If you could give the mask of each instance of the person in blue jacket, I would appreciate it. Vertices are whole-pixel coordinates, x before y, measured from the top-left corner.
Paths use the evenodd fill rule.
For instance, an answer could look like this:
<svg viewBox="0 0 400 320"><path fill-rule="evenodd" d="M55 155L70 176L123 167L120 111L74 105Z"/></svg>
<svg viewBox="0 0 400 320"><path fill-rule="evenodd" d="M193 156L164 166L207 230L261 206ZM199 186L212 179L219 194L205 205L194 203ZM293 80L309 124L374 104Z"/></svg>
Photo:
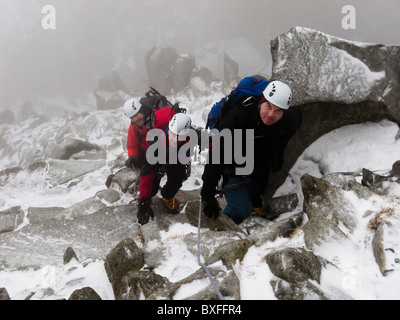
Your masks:
<svg viewBox="0 0 400 320"><path fill-rule="evenodd" d="M267 86L260 97L255 96L245 100L237 107L233 107L220 121L219 130L227 129L232 131L232 137L234 129L254 129L254 166L251 174L244 176L236 175L235 164L230 165L224 164L223 160L218 163L212 163L210 154L216 151L210 148L209 153L209 162L205 167L202 177L203 183L201 194L203 213L210 218L218 218L221 209L216 198L217 186L222 175L224 179L224 194L227 204L223 211L228 216L236 223L240 223L253 212L263 216L267 215L263 211L263 202L262 195L267 183L269 173L278 171L283 166L283 152L289 140L301 125L302 119L301 110L297 107L290 107L292 92L288 85L280 81L272 81ZM234 149L235 144L234 138L230 147ZM222 141L221 149L226 147ZM224 152L219 151L222 158ZM246 143L244 138L241 143ZM246 150L243 146L242 150Z"/></svg>

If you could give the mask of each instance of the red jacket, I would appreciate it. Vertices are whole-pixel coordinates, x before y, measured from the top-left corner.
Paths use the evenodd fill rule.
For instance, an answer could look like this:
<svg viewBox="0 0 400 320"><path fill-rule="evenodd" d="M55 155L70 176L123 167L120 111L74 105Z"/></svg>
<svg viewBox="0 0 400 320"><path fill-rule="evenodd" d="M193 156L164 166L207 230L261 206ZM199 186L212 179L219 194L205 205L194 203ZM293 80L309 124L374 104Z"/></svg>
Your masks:
<svg viewBox="0 0 400 320"><path fill-rule="evenodd" d="M132 156L133 155L137 157L142 157L147 149L148 145L148 141L146 140L146 136L148 131L146 127L146 126L139 127L136 125L132 125L132 123L129 127L127 142L128 157Z"/></svg>

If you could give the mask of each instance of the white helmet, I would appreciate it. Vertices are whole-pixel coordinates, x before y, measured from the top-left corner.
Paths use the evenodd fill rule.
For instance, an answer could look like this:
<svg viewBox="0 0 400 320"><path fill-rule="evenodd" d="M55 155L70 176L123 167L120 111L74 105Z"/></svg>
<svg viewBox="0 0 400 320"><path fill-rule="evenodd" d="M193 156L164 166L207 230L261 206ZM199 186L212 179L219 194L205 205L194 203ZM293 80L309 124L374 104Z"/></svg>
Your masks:
<svg viewBox="0 0 400 320"><path fill-rule="evenodd" d="M292 96L292 92L289 86L286 84L280 81L273 81L268 84L268 85L263 92L265 99L278 107L282 109L287 109L289 108Z"/></svg>
<svg viewBox="0 0 400 320"><path fill-rule="evenodd" d="M126 117L130 118L137 114L139 111L142 105L140 103L137 99L131 98L124 103L124 113Z"/></svg>
<svg viewBox="0 0 400 320"><path fill-rule="evenodd" d="M189 116L183 113L179 113L175 115L174 115L170 122L169 123L169 129L173 134L177 135L181 135L186 134L191 127L191 120Z"/></svg>

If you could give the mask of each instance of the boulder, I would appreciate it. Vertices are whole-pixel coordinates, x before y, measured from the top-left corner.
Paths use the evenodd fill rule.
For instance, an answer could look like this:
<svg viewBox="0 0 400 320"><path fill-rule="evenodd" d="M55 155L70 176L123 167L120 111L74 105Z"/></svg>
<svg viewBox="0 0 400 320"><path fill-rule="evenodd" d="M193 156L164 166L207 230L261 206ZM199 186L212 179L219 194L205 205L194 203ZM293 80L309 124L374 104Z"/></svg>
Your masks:
<svg viewBox="0 0 400 320"><path fill-rule="evenodd" d="M143 253L136 244L133 239L127 238L119 243L116 247L111 250L107 256L104 263L106 272L109 279L112 285L117 300L121 291L122 279L128 272L133 271L139 271L144 265L144 258Z"/></svg>
<svg viewBox="0 0 400 320"><path fill-rule="evenodd" d="M0 113L0 125L5 124L12 124L15 122L16 118L14 114L11 110L7 109L1 112Z"/></svg>
<svg viewBox="0 0 400 320"><path fill-rule="evenodd" d="M313 252L300 248L285 248L281 249L278 249L270 253L265 257L268 265L273 274L282 279L288 282L292 282L296 283L308 280L313 280L319 283L320 281L322 266L320 259Z"/></svg>
<svg viewBox="0 0 400 320"><path fill-rule="evenodd" d="M237 84L240 80L238 73L239 75L239 64L225 53L224 56L224 79L228 87Z"/></svg>
<svg viewBox="0 0 400 320"><path fill-rule="evenodd" d="M171 284L169 280L166 278L156 274L150 271L129 271L121 280L121 284L120 291L115 294L116 300L134 300L147 299L154 292L162 289Z"/></svg>
<svg viewBox="0 0 400 320"><path fill-rule="evenodd" d="M23 222L24 216L24 211L18 206L5 210L0 212L0 234L6 232L10 232L14 230Z"/></svg>
<svg viewBox="0 0 400 320"><path fill-rule="evenodd" d="M179 56L177 52L174 48L167 46L163 46L158 48L156 47L152 48L147 55L146 60L146 67L149 79L150 85L154 87L161 93L167 95L171 93L172 86L171 71Z"/></svg>
<svg viewBox="0 0 400 320"><path fill-rule="evenodd" d="M68 247L65 252L63 258L63 260L64 264L68 264L72 259L75 259L78 263L79 261L79 260L73 248L69 247Z"/></svg>
<svg viewBox="0 0 400 320"><path fill-rule="evenodd" d="M273 61L273 79L278 79L287 82L293 90L292 104L299 105L315 102L335 102L345 104L355 104L366 101L382 101L387 107L387 113L400 123L400 84L398 76L400 72L400 46L386 46L379 44L371 44L349 41L323 33L319 31L307 28L295 27L271 41L271 50Z"/></svg>
<svg viewBox="0 0 400 320"><path fill-rule="evenodd" d="M343 239L347 238L347 234L352 232L356 226L356 219L352 214L354 210L351 203L345 198L340 188L333 185L323 179L319 179L305 173L301 178L302 189L304 197L303 210L308 216L308 222L301 228L304 232L304 240L307 248L311 250L331 239Z"/></svg>
<svg viewBox="0 0 400 320"><path fill-rule="evenodd" d="M304 150L321 136L341 126L371 121L375 122L386 119L400 123L400 47L354 42L328 35L316 30L305 28L295 27L271 41L271 51L273 63L271 79L284 81L290 85L293 91L292 104L301 107L303 114L303 121L302 126L292 138L285 151L283 168L270 176L268 188L263 196L270 198L286 178L286 174Z"/></svg>
<svg viewBox="0 0 400 320"><path fill-rule="evenodd" d="M265 259L271 271L278 279L271 280L271 284L276 296L279 300L326 300L327 298L324 293L315 283L320 283L321 273L323 265L323 260L312 252L301 248L289 248L277 249L268 254Z"/></svg>
<svg viewBox="0 0 400 320"><path fill-rule="evenodd" d="M392 167L391 172L390 172L392 176L394 176L398 178L400 178L400 160L399 160L395 162Z"/></svg>
<svg viewBox="0 0 400 320"><path fill-rule="evenodd" d="M121 78L121 75L114 69L110 74L106 75L99 79L96 87L93 93L96 99L97 105L97 109L101 110L112 109L116 109L123 106L124 102L129 98L128 94L129 90L127 86Z"/></svg>
<svg viewBox="0 0 400 320"><path fill-rule="evenodd" d="M51 156L53 159L67 160L74 156L74 155L82 152L101 151L101 147L95 144L90 143L90 142L72 138L66 138L61 144L56 147Z"/></svg>
<svg viewBox="0 0 400 320"><path fill-rule="evenodd" d="M123 205L106 207L97 211L87 215L82 215L72 219L63 219L63 213L65 209L54 208L54 217L51 213L51 208L40 208L34 212L35 217L34 221L17 230L0 234L0 267L5 268L40 268L47 265L56 264L63 260L63 255L67 247L71 246L81 259L104 259L107 255L118 243L127 238L136 239L141 232L136 222L137 205Z"/></svg>
<svg viewBox="0 0 400 320"><path fill-rule="evenodd" d="M52 186L57 186L57 185L69 182L72 180L80 177L87 173L91 172L104 166L105 162L104 160L96 161L72 160L65 160L49 159L47 162L48 166L46 172L47 178Z"/></svg>
<svg viewBox="0 0 400 320"><path fill-rule="evenodd" d="M369 226L375 229L375 231L372 243L373 253L377 264L382 275L387 276L396 271L397 273L400 269L400 244L398 240L398 234L400 227L400 214L389 208L389 209L379 212L370 220Z"/></svg>
<svg viewBox="0 0 400 320"><path fill-rule="evenodd" d="M97 294L95 290L90 287L85 287L81 289L78 289L72 292L68 300L102 300L100 296Z"/></svg>
<svg viewBox="0 0 400 320"><path fill-rule="evenodd" d="M133 193L138 190L139 186L138 185L140 177L133 169L128 167L125 167L117 171L115 174L109 175L106 182L106 187L115 189L119 190L124 193Z"/></svg>
<svg viewBox="0 0 400 320"><path fill-rule="evenodd" d="M0 301L3 300L11 300L11 299L6 289L7 288L0 288Z"/></svg>
<svg viewBox="0 0 400 320"><path fill-rule="evenodd" d="M167 95L172 93L181 91L187 87L190 83L192 73L195 68L195 59L193 56L186 54L179 54L173 47L167 46L162 46L158 48L154 47L147 55L146 60L146 66L150 84L163 94Z"/></svg>
<svg viewBox="0 0 400 320"><path fill-rule="evenodd" d="M171 69L172 88L173 92L179 92L186 88L190 83L192 72L195 66L195 59L193 56L184 54L179 55Z"/></svg>

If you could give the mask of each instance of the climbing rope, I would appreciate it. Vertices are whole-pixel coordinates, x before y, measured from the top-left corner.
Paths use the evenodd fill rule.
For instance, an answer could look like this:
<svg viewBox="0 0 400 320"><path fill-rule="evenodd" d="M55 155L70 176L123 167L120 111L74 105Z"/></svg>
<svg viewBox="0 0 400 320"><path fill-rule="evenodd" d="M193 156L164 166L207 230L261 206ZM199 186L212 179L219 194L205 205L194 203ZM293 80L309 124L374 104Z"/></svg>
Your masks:
<svg viewBox="0 0 400 320"><path fill-rule="evenodd" d="M212 276L209 270L205 264L201 262L200 255L200 243L201 245L200 234L201 216L202 206L201 199L200 201L199 210L198 227L198 231L197 248L197 252L198 264L203 268L207 275L212 285L220 300L225 300L225 298L221 293Z"/></svg>

